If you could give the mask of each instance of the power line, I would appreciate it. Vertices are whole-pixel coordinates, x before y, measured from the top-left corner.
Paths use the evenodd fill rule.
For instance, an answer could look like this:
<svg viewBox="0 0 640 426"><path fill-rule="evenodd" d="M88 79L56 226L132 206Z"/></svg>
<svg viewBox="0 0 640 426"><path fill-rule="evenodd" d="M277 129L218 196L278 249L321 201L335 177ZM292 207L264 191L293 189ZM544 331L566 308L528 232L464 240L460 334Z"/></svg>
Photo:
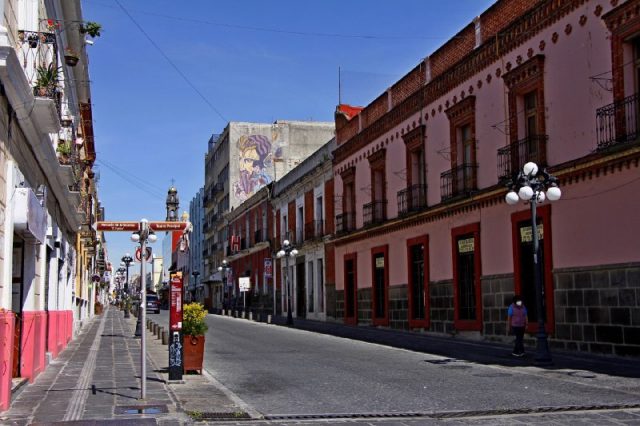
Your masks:
<svg viewBox="0 0 640 426"><path fill-rule="evenodd" d="M103 159L98 159L97 161L103 164L113 170L117 170L124 174L128 175L133 179L137 181L155 191L159 191L162 193L165 189L159 186L153 184L135 175L129 171Z"/></svg>
<svg viewBox="0 0 640 426"><path fill-rule="evenodd" d="M229 121L221 113L202 93L187 77L170 58L149 35L127 10L122 5L119 0L114 1L119 5L121 9L129 18L133 23L142 33L154 47L165 59L184 80L200 97L225 123Z"/></svg>
<svg viewBox="0 0 640 426"><path fill-rule="evenodd" d="M144 182L137 182L129 177L124 173L120 171L116 168L109 165L101 160L97 159L96 161L102 164L113 172L121 178L142 191L154 197L155 198L164 199L164 195L162 195L148 188L144 188Z"/></svg>
<svg viewBox="0 0 640 426"><path fill-rule="evenodd" d="M247 30L261 32L265 32L289 35L318 37L335 38L362 39L375 40L445 40L458 37L432 36L415 36L393 35L388 36L368 34L328 33L290 30L286 30L274 28L253 26L225 23L193 18L182 17L146 11L135 10L135 12L143 15L159 17L166 19L186 22L203 24L240 30ZM109 8L115 8L114 6L99 2L92 1L93 4ZM118 0L115 1L119 4Z"/></svg>

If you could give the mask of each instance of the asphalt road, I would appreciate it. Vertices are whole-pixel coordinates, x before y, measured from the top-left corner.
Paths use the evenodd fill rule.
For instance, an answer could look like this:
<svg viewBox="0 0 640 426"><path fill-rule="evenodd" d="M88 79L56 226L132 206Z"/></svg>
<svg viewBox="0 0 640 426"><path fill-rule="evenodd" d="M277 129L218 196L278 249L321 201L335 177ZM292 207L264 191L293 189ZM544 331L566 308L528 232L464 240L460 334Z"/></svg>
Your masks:
<svg viewBox="0 0 640 426"><path fill-rule="evenodd" d="M444 362L442 357L238 319L209 315L207 319L209 326L206 343L205 368L219 381L257 411L267 416L280 415L313 414L328 416L338 414L401 413L489 410L510 410L535 407L591 406L605 404L640 404L640 380L587 374L566 374L561 371L549 371L531 367L510 367L477 364L459 360ZM160 315L149 314L168 324L168 311L161 311Z"/></svg>

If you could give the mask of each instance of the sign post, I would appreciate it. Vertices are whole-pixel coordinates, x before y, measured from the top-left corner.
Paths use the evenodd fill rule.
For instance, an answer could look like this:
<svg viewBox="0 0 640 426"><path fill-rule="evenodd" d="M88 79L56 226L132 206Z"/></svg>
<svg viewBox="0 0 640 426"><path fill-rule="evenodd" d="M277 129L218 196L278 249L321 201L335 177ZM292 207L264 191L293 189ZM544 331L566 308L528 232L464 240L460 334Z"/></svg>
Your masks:
<svg viewBox="0 0 640 426"><path fill-rule="evenodd" d="M183 317L182 301L183 291L183 281L181 272L177 272L171 275L170 286L170 328L169 363L169 380L181 380L183 372L182 323Z"/></svg>

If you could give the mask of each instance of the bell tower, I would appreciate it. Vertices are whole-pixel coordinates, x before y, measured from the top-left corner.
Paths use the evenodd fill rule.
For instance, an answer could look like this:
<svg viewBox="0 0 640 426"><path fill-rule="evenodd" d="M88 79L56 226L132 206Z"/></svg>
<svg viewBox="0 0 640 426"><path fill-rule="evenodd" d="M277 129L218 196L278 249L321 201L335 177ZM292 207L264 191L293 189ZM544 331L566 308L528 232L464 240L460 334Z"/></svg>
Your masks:
<svg viewBox="0 0 640 426"><path fill-rule="evenodd" d="M166 201L166 210L167 212L166 221L178 221L179 198L177 193L177 189L172 185L169 189Z"/></svg>

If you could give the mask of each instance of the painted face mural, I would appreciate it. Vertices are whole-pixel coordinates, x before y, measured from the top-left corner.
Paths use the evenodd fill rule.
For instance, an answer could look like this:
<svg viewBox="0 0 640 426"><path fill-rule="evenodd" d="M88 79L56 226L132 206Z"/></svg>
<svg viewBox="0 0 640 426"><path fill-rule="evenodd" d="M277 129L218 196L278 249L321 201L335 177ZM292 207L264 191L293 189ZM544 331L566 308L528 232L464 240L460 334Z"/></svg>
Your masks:
<svg viewBox="0 0 640 426"><path fill-rule="evenodd" d="M234 185L234 192L236 197L242 202L248 198L265 185L271 182L273 178L272 156L271 151L272 146L271 142L267 136L259 135L240 136L238 141L239 159L239 176Z"/></svg>

